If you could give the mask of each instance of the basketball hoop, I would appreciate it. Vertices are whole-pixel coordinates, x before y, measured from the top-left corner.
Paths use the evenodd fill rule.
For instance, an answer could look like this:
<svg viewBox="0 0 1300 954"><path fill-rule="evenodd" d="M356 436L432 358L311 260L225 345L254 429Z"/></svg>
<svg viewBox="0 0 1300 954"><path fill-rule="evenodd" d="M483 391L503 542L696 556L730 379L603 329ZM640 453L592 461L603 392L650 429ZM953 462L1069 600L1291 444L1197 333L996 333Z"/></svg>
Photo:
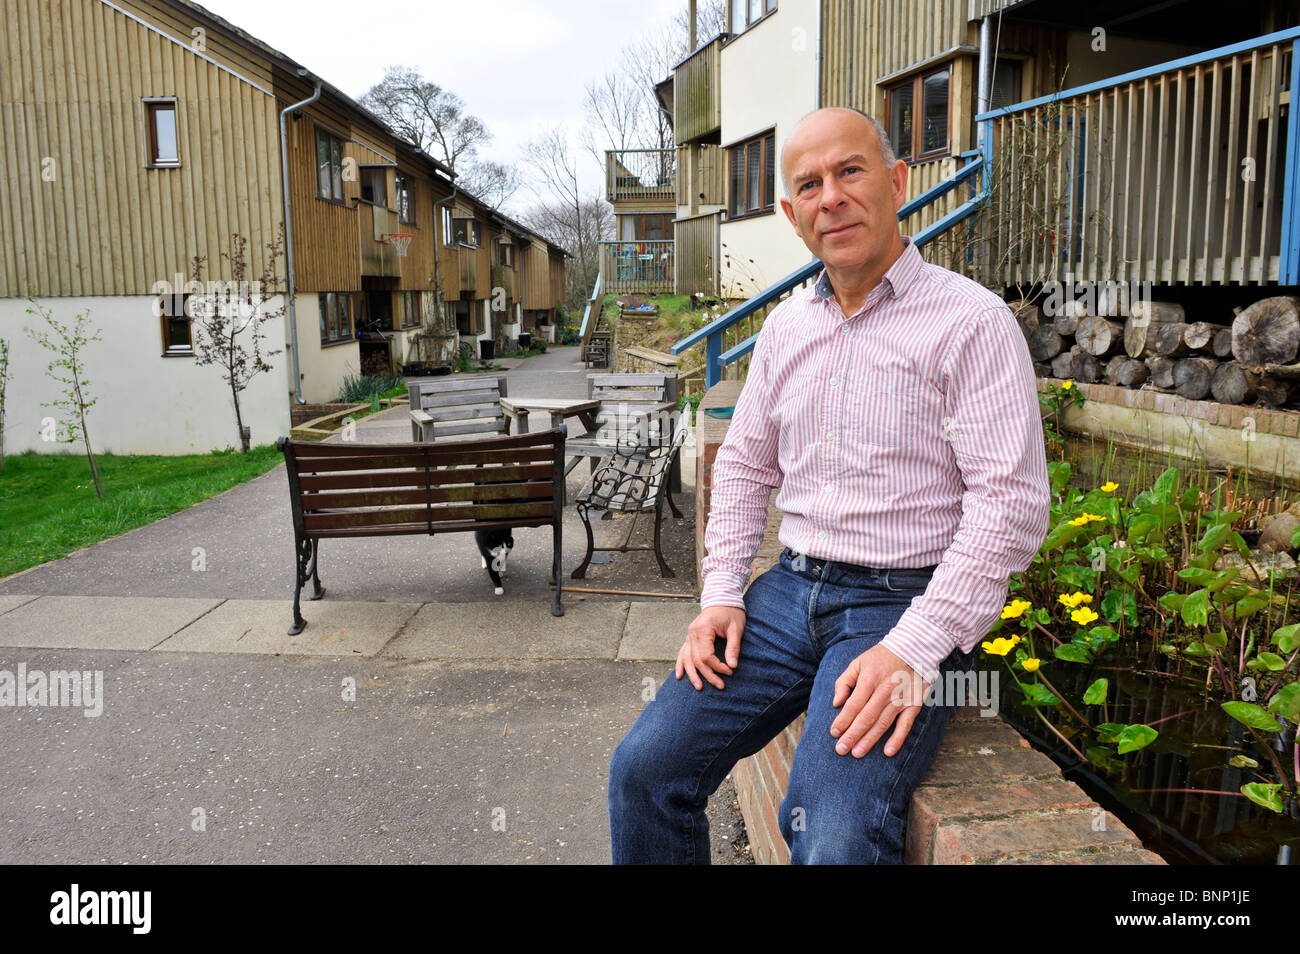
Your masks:
<svg viewBox="0 0 1300 954"><path fill-rule="evenodd" d="M405 257L410 243L414 237L413 233L388 233L386 237L386 241L393 246L396 252L399 257Z"/></svg>

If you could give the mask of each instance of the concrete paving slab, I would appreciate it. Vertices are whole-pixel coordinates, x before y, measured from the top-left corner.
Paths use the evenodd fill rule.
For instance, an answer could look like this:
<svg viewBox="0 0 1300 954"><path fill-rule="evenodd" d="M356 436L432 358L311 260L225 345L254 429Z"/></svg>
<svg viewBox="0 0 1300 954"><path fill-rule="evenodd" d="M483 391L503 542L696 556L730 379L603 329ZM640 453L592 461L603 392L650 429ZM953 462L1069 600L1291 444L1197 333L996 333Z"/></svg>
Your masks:
<svg viewBox="0 0 1300 954"><path fill-rule="evenodd" d="M685 600L678 602L632 602L616 658L621 661L658 660L674 661L685 639L687 628L699 613L698 602Z"/></svg>
<svg viewBox="0 0 1300 954"><path fill-rule="evenodd" d="M0 615L0 645L5 647L134 650L150 649L218 606L223 600L206 598L104 597L83 596L43 596Z"/></svg>
<svg viewBox="0 0 1300 954"><path fill-rule="evenodd" d="M548 604L538 603L425 603L399 636L379 654L386 657L425 659L614 659L628 612L628 603L581 601L571 597L565 601L565 616L551 617Z"/></svg>
<svg viewBox="0 0 1300 954"><path fill-rule="evenodd" d="M33 595L0 595L0 615L1 615L39 597Z"/></svg>
<svg viewBox="0 0 1300 954"><path fill-rule="evenodd" d="M288 600L230 600L158 646L161 651L336 656L373 656L395 636L420 607L419 603L331 601L328 596L317 602L303 601L302 613L309 623L301 633L291 636L286 632L292 621L292 603Z"/></svg>

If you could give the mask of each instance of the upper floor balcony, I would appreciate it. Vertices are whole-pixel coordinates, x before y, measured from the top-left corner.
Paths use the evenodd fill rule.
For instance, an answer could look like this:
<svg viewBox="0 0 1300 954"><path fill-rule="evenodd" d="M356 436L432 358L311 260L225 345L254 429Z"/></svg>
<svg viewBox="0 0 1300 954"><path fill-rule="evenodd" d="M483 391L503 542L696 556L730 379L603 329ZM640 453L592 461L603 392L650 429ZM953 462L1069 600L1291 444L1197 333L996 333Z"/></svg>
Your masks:
<svg viewBox="0 0 1300 954"><path fill-rule="evenodd" d="M606 150L607 170L607 199L612 203L631 200L650 201L660 204L674 204L676 200L676 149L629 149L629 150Z"/></svg>
<svg viewBox="0 0 1300 954"><path fill-rule="evenodd" d="M679 146L697 140L717 142L721 127L721 46L730 34L722 33L689 55L674 67L672 101L675 141Z"/></svg>

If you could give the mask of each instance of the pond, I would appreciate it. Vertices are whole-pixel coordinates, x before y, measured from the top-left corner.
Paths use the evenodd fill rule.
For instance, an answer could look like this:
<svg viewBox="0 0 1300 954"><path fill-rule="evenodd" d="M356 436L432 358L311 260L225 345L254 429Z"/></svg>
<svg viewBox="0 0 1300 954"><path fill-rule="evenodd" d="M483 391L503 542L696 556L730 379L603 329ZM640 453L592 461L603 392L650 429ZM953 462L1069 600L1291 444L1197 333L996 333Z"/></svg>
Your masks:
<svg viewBox="0 0 1300 954"><path fill-rule="evenodd" d="M1081 724L1065 706L1028 704L997 656L982 654L980 667L1001 673L1001 716L1061 766L1062 771L1172 864L1287 864L1300 862L1300 802L1290 799L1281 815L1240 794L1243 783L1285 783L1295 756L1295 723L1284 720L1285 730L1263 739L1226 713L1220 703L1229 698L1216 682L1212 697L1204 663L1162 649L1144 617L1147 638L1133 631L1087 663L1076 664L1048 658L1043 671L1061 697L1074 701L1088 724L1147 725L1159 730L1154 742L1117 758L1100 731ZM1049 454L1069 461L1072 471L1068 485L1086 493L1111 480L1120 486L1114 496L1129 502L1171 466L1179 471L1178 487L1201 486L1224 510L1239 510L1249 515L1238 527L1248 546L1256 545L1255 518L1281 510L1300 497L1298 481L1218 467L1211 461L1186 459L1067 432ZM1259 698L1262 703L1288 672L1258 672ZM1104 704L1085 706L1082 700L1090 685L1103 677L1109 682ZM1300 582L1293 578L1276 582L1278 594L1290 592L1292 607L1300 597Z"/></svg>

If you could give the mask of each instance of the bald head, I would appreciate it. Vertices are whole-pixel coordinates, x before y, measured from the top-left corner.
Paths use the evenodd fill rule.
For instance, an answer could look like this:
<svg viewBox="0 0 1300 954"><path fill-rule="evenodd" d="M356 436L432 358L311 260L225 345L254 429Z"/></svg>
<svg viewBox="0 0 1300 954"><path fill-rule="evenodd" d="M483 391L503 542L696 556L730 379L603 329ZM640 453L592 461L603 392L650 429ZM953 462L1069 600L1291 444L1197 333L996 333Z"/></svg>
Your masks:
<svg viewBox="0 0 1300 954"><path fill-rule="evenodd" d="M780 161L783 185L787 199L791 197L791 170L788 166L788 158L791 152L798 152L805 138L818 137L822 134L827 118L833 117L850 117L863 125L877 142L881 158L886 167L892 167L897 160L885 128L871 115L855 108L835 106L817 109L803 116L791 131L782 148Z"/></svg>

